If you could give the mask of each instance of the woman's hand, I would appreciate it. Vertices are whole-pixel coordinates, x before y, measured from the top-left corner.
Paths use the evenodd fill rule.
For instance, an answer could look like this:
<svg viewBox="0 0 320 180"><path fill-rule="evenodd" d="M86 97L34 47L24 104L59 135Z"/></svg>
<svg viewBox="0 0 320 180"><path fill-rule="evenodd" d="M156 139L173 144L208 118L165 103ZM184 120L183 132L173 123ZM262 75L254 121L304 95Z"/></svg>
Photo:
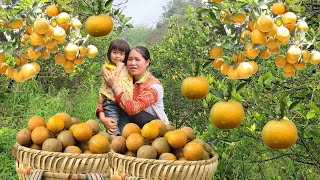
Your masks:
<svg viewBox="0 0 320 180"><path fill-rule="evenodd" d="M113 72L106 72L104 76L104 78L106 81L108 86L111 87L116 87L114 86L118 85L118 76L117 76L115 71Z"/></svg>

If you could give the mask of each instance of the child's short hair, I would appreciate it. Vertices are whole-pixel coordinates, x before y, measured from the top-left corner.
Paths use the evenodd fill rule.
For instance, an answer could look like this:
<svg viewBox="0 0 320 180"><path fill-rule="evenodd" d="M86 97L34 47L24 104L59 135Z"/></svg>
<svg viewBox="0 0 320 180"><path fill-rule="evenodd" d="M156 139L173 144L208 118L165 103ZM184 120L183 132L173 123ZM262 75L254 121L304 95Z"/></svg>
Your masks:
<svg viewBox="0 0 320 180"><path fill-rule="evenodd" d="M125 52L125 56L124 63L126 64L130 50L130 46L129 45L125 40L121 39L116 39L112 41L111 42L108 49L107 56L110 62L110 57L112 49L113 50L118 50L124 52Z"/></svg>

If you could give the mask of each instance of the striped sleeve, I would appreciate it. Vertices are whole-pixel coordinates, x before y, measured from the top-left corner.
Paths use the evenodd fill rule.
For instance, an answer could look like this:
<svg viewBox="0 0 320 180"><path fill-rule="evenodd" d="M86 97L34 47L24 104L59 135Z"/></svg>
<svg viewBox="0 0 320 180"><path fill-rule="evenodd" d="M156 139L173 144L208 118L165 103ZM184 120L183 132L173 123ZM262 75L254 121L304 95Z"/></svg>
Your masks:
<svg viewBox="0 0 320 180"><path fill-rule="evenodd" d="M116 101L126 113L130 116L134 115L142 111L146 108L157 102L158 98L158 94L156 90L152 88L146 88L141 91L138 96L137 96L132 99L126 98L124 95L124 93L121 93L117 96Z"/></svg>

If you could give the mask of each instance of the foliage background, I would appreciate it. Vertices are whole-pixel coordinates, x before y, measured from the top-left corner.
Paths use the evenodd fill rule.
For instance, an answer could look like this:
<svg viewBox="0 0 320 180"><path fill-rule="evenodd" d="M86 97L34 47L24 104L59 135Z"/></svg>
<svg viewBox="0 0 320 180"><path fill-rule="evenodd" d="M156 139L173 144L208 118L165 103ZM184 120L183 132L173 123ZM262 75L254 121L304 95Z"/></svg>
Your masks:
<svg viewBox="0 0 320 180"><path fill-rule="evenodd" d="M219 165L214 179L318 179L320 172L320 156L319 152L320 144L320 104L319 65L315 66L309 64L305 70L297 73L294 78L284 78L281 71L273 63L274 55L267 61L257 59L260 71L248 80L229 80L213 69L208 56L208 49L216 42L212 40L213 27L207 25L198 19L197 8L203 5L195 1L172 0L164 9L163 18L154 29L140 26L133 29L123 29L122 33L102 38L90 38L88 43L96 44L100 52L96 58L87 61L76 69L76 73L68 74L64 73L63 68L54 64L53 59L43 62L40 74L35 78L22 83L12 83L3 76L0 77L0 179L17 179L12 151L12 147L15 142L15 136L19 129L26 127L27 119L36 114L47 118L58 112L66 112L83 121L90 119L95 119L95 109L99 87L101 82L100 69L101 64L105 59L106 48L112 38L119 37L124 38L132 45L145 45L150 49L152 57L151 72L160 79L164 86L166 112L171 122L178 127L191 126L196 130L198 136L210 144L219 155ZM296 145L286 150L271 150L264 145L261 138L261 130L266 122L279 116L281 104L286 105L285 115L295 123L299 131L299 138ZM209 112L213 104L225 96L229 90L234 98L244 104L246 116L245 122L240 128L229 131L221 131L214 127L209 119ZM193 101L185 99L180 92L180 86L183 79L195 75L206 76L210 83L210 92L204 100ZM311 9L310 4L314 1L302 1L298 7L307 7L309 11L301 12L310 26L309 35L318 40L320 39L311 32L319 32L319 19L316 15L317 9ZM229 47L224 54L225 59L231 59L230 55L233 45L227 38L224 46ZM248 3L252 0L230 1L229 2ZM315 43L313 48L319 50L319 44Z"/></svg>

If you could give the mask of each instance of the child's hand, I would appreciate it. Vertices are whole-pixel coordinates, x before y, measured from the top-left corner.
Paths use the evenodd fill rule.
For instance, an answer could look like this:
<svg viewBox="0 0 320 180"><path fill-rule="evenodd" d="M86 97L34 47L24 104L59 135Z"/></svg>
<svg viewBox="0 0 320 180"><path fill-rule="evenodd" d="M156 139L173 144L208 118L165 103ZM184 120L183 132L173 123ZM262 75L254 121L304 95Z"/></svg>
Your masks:
<svg viewBox="0 0 320 180"><path fill-rule="evenodd" d="M105 118L101 118L101 121L109 134L113 135L117 130L117 121L111 118L103 117Z"/></svg>

